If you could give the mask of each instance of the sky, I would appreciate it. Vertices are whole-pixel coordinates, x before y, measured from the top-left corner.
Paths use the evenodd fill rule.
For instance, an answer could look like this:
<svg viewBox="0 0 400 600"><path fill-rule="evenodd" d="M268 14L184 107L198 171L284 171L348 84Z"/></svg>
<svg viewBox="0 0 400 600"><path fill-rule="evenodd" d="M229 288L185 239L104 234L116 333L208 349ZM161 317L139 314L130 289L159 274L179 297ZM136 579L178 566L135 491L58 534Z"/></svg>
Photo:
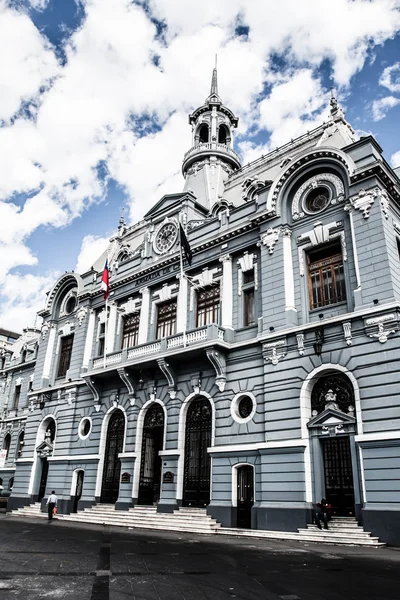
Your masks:
<svg viewBox="0 0 400 600"><path fill-rule="evenodd" d="M24 0L0 0L0 326L18 332L34 323L37 311L44 307L47 292L64 271L86 272L98 257L117 228L122 208L128 225L138 221L163 194L183 191L182 157L192 144L187 115L204 102L209 92L214 56L218 55L219 94L240 119L235 146L245 164L327 120L331 85L351 124L359 135L374 135L392 166L400 166L400 0L229 0Z"/></svg>

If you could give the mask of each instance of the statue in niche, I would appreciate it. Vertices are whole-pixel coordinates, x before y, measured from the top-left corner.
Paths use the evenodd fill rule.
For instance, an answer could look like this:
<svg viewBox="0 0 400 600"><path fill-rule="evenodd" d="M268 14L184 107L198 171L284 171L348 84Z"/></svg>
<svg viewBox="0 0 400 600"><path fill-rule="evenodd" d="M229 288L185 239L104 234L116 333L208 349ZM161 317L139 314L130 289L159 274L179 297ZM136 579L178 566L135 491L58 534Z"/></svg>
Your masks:
<svg viewBox="0 0 400 600"><path fill-rule="evenodd" d="M50 428L48 428L45 433L45 441L49 443L50 444L52 444L52 438L51 440L52 433Z"/></svg>
<svg viewBox="0 0 400 600"><path fill-rule="evenodd" d="M325 409L332 409L339 410L339 407L336 401L337 396L333 391L332 389L329 389L325 395Z"/></svg>

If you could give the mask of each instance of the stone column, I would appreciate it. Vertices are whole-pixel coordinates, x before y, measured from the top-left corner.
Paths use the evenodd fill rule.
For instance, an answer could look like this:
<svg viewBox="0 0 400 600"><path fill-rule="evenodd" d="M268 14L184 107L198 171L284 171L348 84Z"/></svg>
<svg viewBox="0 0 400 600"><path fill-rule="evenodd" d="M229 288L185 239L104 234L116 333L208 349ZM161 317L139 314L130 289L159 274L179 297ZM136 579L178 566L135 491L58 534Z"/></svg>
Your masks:
<svg viewBox="0 0 400 600"><path fill-rule="evenodd" d="M297 325L297 313L295 305L294 280L293 273L293 263L291 241L291 237L292 233L290 229L286 227L282 228L283 246L284 272L285 300L286 321L287 325Z"/></svg>
<svg viewBox="0 0 400 600"><path fill-rule="evenodd" d="M177 304L177 333L186 331L187 325L187 308L188 286L187 278L183 276L178 279L180 280L178 297Z"/></svg>
<svg viewBox="0 0 400 600"><path fill-rule="evenodd" d="M228 254L227 254L219 258L223 265L223 277L221 295L221 303L222 317L221 326L227 329L232 329L233 317L233 294L232 263L232 257Z"/></svg>
<svg viewBox="0 0 400 600"><path fill-rule="evenodd" d="M87 371L90 359L92 354L94 333L95 327L96 318L95 311L91 309L89 316L88 325L86 335L84 351L82 367L82 371Z"/></svg>
<svg viewBox="0 0 400 600"><path fill-rule="evenodd" d="M142 295L142 302L140 314L139 330L138 337L138 344L145 344L148 340L148 330L149 318L150 296L150 291L148 287L140 288L140 292Z"/></svg>

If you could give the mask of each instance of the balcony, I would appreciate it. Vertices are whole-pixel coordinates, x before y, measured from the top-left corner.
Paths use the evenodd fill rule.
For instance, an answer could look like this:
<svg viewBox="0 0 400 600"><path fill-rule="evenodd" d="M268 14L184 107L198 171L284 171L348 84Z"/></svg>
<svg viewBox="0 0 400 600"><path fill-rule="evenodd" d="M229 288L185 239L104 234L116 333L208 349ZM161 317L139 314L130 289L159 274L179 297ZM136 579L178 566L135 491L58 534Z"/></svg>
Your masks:
<svg viewBox="0 0 400 600"><path fill-rule="evenodd" d="M143 362L143 358L159 358L167 354L174 354L179 352L183 349L199 346L209 346L219 342L225 342L225 330L216 325L212 324L205 327L186 332L185 334L181 333L145 344L107 354L105 362L105 368L117 365L135 364ZM89 371L98 371L104 368L104 357L92 359Z"/></svg>
<svg viewBox="0 0 400 600"><path fill-rule="evenodd" d="M238 169L241 167L240 156L232 149L229 146L215 142L204 143L199 144L191 148L184 156L182 168L184 174L190 166L195 162L209 156L210 154L218 157L231 164L234 169Z"/></svg>

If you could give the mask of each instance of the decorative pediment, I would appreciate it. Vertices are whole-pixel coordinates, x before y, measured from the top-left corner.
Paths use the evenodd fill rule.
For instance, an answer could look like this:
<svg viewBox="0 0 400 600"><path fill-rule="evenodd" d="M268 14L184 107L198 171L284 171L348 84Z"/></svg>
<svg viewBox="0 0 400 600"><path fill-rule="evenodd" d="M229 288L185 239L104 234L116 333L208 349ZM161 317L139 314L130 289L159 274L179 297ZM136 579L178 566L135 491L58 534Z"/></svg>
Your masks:
<svg viewBox="0 0 400 600"><path fill-rule="evenodd" d="M356 431L356 419L354 414L354 410L348 413L344 413L340 409L332 408L326 408L324 411L315 416L308 422L307 427L319 435L336 436L336 435L352 433Z"/></svg>
<svg viewBox="0 0 400 600"><path fill-rule="evenodd" d="M39 457L43 458L51 456L53 452L53 445L49 442L45 440L38 445L40 446L37 446L36 451Z"/></svg>
<svg viewBox="0 0 400 600"><path fill-rule="evenodd" d="M172 208L176 207L177 211L177 215L179 213L185 200L191 200L192 202L196 199L193 194L186 192L181 193L164 195L150 210L144 217L145 221L150 221L156 218L165 213L170 214Z"/></svg>

